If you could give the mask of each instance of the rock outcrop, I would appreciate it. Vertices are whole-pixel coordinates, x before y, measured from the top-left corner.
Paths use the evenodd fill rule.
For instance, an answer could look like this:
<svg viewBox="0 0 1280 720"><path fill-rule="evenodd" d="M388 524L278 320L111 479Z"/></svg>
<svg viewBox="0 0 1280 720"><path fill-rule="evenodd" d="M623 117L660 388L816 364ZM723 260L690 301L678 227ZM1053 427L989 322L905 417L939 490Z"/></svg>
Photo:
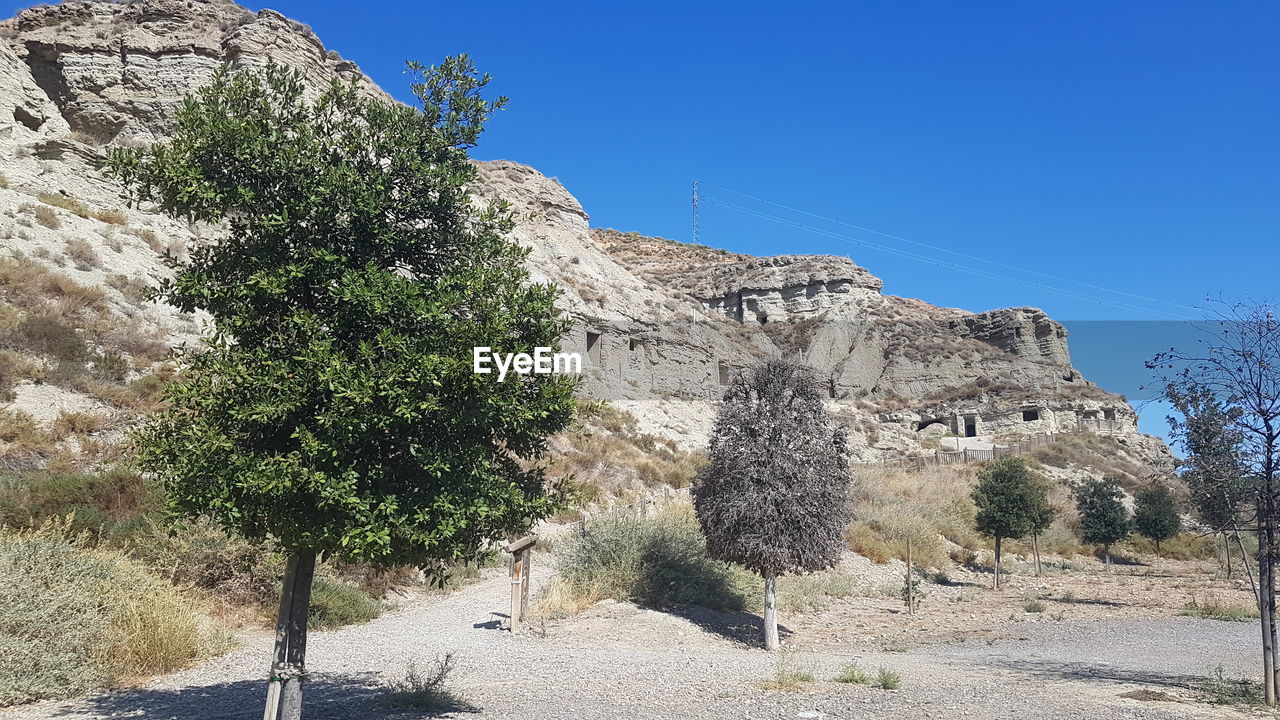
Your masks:
<svg viewBox="0 0 1280 720"><path fill-rule="evenodd" d="M797 255L760 258L630 233L589 229L589 216L564 186L526 166L506 161L481 163L478 196L510 201L522 215L514 237L531 248L530 265L536 280L555 282L566 290L560 307L575 321L563 349L580 352L586 362L584 391L634 413L650 430L690 448L703 446L717 400L737 370L766 356L798 356L818 368L828 382L832 409L846 418L855 435L855 448L865 459L914 452L941 426L959 435L1100 427L1134 436L1137 416L1124 400L1095 388L1071 366L1064 328L1033 307L974 313L881 294L882 281L847 258ZM337 80L355 82L373 97L387 96L352 63L327 50L310 29L267 9L255 14L231 3L194 0L130 0L123 2L78 2L32 8L0 24L0 219L1 255L35 264L104 296L93 327L116 322L168 346L196 338L199 321L138 297L168 273L158 253L180 255L212 231L155 214L121 208L119 189L97 170L106 146L163 139L182 96L205 83L219 65L260 66L272 61L301 70L313 89ZM161 365L149 355L97 332L95 353L116 352L129 362L125 382L146 377ZM106 405L125 415L131 410L83 381L60 388L69 406ZM13 407L22 408L36 383L54 383L42 369L16 381ZM33 309L0 312L0 333ZM42 206L58 207L54 221L38 221Z"/></svg>

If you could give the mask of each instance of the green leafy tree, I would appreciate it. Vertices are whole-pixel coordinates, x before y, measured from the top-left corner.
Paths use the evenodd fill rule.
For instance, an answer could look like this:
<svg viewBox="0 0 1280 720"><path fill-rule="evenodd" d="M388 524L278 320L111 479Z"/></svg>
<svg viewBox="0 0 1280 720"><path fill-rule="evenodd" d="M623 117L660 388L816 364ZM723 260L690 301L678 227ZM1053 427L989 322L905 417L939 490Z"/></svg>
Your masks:
<svg viewBox="0 0 1280 720"><path fill-rule="evenodd" d="M1105 562L1109 570L1111 566L1110 546L1128 537L1132 530L1132 519L1123 502L1124 493L1117 479L1109 478L1088 480L1076 489L1077 507L1081 521L1083 542L1103 546Z"/></svg>
<svg viewBox="0 0 1280 720"><path fill-rule="evenodd" d="M994 539L995 568L993 578L993 588L998 589L1000 585L1000 568L1003 540L1021 538L1035 531L1042 522L1046 528L1053 515L1044 482L1028 469L1020 457L1001 457L986 463L978 473L978 483L971 496L976 507L975 528L983 535Z"/></svg>
<svg viewBox="0 0 1280 720"><path fill-rule="evenodd" d="M852 517L849 457L844 430L833 425L824 406L818 380L810 367L773 359L739 375L726 392L711 436L709 462L696 477L692 490L696 513L712 558L737 563L762 576L765 585L764 646L771 651L779 647L775 585L778 575L818 571L835 565L846 548L844 532Z"/></svg>
<svg viewBox="0 0 1280 720"><path fill-rule="evenodd" d="M216 241L196 246L159 295L185 312L206 311L214 322L199 351L184 354L185 375L167 389L170 408L151 418L137 438L143 466L163 480L176 513L209 516L232 534L278 543L288 554L268 703L271 718L277 700L286 718L300 717L309 595L317 554L378 564L413 563L429 569L475 557L483 543L522 531L558 507L561 488L547 482L540 463L547 435L565 427L573 414L573 380L544 374L497 378L471 372L471 347L488 346L499 352L532 352L536 346L556 347L565 325L554 309L555 287L528 282L524 249L507 237L514 219L505 204L481 204L467 191L478 176L467 155L490 115L505 103L480 96L488 81L461 55L429 69L411 63L417 107L388 103L339 82L314 96L304 91L301 74L274 66L258 71L218 70L209 85L183 101L171 139L144 149L112 150L108 167L125 185L132 203L152 203L172 216L211 224L221 231Z"/></svg>
<svg viewBox="0 0 1280 720"><path fill-rule="evenodd" d="M1181 517L1178 513L1173 495L1164 484L1154 484L1136 493L1133 521L1134 529L1140 534L1152 540L1155 544L1157 558L1160 558L1160 543L1177 536L1181 529Z"/></svg>
<svg viewBox="0 0 1280 720"><path fill-rule="evenodd" d="M1194 382L1169 382L1164 391L1178 415L1168 417L1172 437L1183 445L1185 457L1179 464L1180 476L1187 485L1191 507L1198 519L1223 538L1225 571L1229 580L1232 574L1232 539L1240 552L1242 564L1256 592L1248 557L1240 536L1240 527L1253 499L1258 495L1256 479L1246 468L1245 434L1239 425L1243 413L1240 407L1224 407L1217 397L1206 387Z"/></svg>

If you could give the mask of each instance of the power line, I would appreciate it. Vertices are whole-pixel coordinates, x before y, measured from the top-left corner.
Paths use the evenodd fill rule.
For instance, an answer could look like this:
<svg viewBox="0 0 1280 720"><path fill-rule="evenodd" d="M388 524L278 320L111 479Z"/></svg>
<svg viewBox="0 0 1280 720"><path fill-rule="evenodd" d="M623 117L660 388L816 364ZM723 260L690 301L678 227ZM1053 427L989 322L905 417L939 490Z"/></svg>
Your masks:
<svg viewBox="0 0 1280 720"><path fill-rule="evenodd" d="M1066 289L1013 277L938 259L856 237L809 225L711 197L701 196L700 201L734 210L749 215L851 244L869 248L901 257L994 280L1017 284L1084 301L1179 320L1186 320L1181 316L1161 310L1147 308L1116 300L1108 300Z"/></svg>
<svg viewBox="0 0 1280 720"><path fill-rule="evenodd" d="M699 184L711 187L762 203L831 223L870 233L934 251L951 255L1068 284L1175 308L1184 311L1198 312L1195 307L1130 292L1102 286L1014 265L934 245L846 222L782 204L705 181L698 181ZM1001 279L1012 280L1003 276L997 276ZM1158 313L1168 316L1173 316L1168 313ZM730 206L736 209L741 206Z"/></svg>

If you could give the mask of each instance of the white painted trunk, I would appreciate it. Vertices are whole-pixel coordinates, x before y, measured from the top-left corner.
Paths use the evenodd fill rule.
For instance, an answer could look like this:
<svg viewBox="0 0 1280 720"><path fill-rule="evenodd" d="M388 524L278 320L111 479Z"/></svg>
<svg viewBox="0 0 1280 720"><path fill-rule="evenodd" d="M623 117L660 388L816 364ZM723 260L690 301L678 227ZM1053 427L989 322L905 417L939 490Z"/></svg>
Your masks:
<svg viewBox="0 0 1280 720"><path fill-rule="evenodd" d="M771 651L777 650L780 646L777 622L776 587L776 578L773 574L765 576L765 598L764 621L765 649Z"/></svg>

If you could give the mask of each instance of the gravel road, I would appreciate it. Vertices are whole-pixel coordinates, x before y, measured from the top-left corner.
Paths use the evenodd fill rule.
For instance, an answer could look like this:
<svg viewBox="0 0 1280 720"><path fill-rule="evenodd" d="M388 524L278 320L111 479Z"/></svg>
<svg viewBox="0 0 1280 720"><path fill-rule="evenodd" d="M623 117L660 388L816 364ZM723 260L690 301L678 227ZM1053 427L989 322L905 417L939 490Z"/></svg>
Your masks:
<svg viewBox="0 0 1280 720"><path fill-rule="evenodd" d="M525 720L697 718L701 719L782 718L878 719L969 718L1023 720L1160 720L1250 717L1232 710L1196 702L1187 686L1199 682L1219 664L1231 675L1252 674L1257 625L1190 619L1068 621L1019 626L1019 638L922 647L908 652L795 652L788 660L819 678L796 693L765 690L758 685L774 676L778 658L739 642L757 631L754 616L695 613L684 617L607 602L576 618L553 625L547 632L513 636L497 628L509 589L506 578L496 573L454 594L424 598L367 624L313 635L307 656L313 677L306 690L306 717L317 720L425 717L421 713L389 710L382 706L384 680L402 673L409 659L429 660L444 651L454 651L458 669L449 680L466 698L447 717ZM258 636L230 654L140 687L74 701L31 705L0 712L0 720L131 718L201 720L260 718L270 640ZM865 668L887 667L902 675L902 690L889 691L824 681L855 659ZM1119 696L1140 689L1158 691L1167 701L1142 701Z"/></svg>

